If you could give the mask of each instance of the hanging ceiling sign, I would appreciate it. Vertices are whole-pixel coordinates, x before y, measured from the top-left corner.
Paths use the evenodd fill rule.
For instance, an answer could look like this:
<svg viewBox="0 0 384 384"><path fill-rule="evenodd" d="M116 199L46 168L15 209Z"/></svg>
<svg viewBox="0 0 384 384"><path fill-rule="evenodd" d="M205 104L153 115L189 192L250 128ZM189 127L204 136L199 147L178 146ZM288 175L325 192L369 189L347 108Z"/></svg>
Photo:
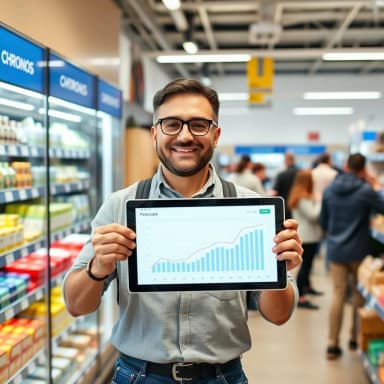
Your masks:
<svg viewBox="0 0 384 384"><path fill-rule="evenodd" d="M122 118L122 91L112 86L99 78L98 83L98 94L97 103L98 101L97 109L118 118Z"/></svg>
<svg viewBox="0 0 384 384"><path fill-rule="evenodd" d="M262 105L271 104L271 97L273 89L274 62L272 58L268 57L260 58L253 57L248 61L247 66L248 95L248 101L250 105Z"/></svg>
<svg viewBox="0 0 384 384"><path fill-rule="evenodd" d="M48 66L49 64L49 95L80 105L91 108L95 108L95 77L61 58L58 56L50 52Z"/></svg>
<svg viewBox="0 0 384 384"><path fill-rule="evenodd" d="M44 83L45 79L44 75L45 63L45 49L12 32L0 25L0 80L20 87L41 93L44 93Z"/></svg>

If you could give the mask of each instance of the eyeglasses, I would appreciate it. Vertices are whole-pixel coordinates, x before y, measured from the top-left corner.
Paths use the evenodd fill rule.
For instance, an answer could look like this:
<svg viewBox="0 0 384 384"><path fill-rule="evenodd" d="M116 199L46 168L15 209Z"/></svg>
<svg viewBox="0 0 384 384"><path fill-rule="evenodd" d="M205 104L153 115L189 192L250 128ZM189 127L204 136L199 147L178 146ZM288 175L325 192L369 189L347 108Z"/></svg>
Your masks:
<svg viewBox="0 0 384 384"><path fill-rule="evenodd" d="M178 118L168 117L164 118L158 119L155 125L159 124L163 134L173 136L177 135L182 131L184 124L186 124L190 133L194 136L205 136L209 131L211 125L219 126L216 121L202 118L193 118L189 120L183 120Z"/></svg>

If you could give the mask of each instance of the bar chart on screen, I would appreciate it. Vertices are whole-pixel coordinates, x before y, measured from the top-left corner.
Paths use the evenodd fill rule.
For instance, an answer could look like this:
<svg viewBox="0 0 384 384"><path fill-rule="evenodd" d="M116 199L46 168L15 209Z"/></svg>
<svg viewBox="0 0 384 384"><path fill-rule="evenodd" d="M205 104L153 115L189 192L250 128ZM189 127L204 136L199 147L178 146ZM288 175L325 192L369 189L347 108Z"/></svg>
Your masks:
<svg viewBox="0 0 384 384"><path fill-rule="evenodd" d="M247 228L242 230L233 242L225 243L216 243L208 247L193 252L187 259L178 261L172 261L164 259L160 259L152 266L152 273L169 273L220 272L220 271L227 272L250 271L264 270L264 244L263 231L256 229L246 232Z"/></svg>
<svg viewBox="0 0 384 384"><path fill-rule="evenodd" d="M162 284L173 283L194 283L198 282L215 283L237 281L247 282L276 281L276 259L272 252L275 227L273 207L256 208L247 206L236 206L221 210L217 207L206 207L204 220L201 219L202 213L195 207L189 210L185 208L180 212L175 208L160 211L152 210L139 217L141 231L137 231L137 252L140 258L138 265L138 275L142 283L158 283Z"/></svg>

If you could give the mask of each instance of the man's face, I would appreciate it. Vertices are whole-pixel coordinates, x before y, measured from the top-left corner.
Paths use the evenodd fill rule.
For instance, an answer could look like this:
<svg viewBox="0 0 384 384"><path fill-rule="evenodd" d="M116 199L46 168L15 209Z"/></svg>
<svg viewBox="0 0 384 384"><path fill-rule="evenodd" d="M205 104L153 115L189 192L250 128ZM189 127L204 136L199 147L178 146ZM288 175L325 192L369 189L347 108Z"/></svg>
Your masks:
<svg viewBox="0 0 384 384"><path fill-rule="evenodd" d="M161 130L158 124L152 127L151 132L157 154L161 162L168 171L175 175L184 177L194 175L204 168L209 163L220 134L220 129L212 124L208 132L205 136L193 136L188 129L186 123L179 134L174 136L165 135ZM187 120L194 118L202 118L210 120L216 120L209 102L205 97L195 94L183 94L173 96L167 99L165 103L160 106L157 112L157 119L172 117Z"/></svg>

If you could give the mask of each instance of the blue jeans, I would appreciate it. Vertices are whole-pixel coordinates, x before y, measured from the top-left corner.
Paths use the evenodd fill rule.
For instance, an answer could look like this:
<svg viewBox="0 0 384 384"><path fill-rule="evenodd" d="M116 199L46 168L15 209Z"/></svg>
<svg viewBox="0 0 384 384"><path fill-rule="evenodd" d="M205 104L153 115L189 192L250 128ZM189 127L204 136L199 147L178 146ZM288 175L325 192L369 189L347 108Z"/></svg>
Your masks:
<svg viewBox="0 0 384 384"><path fill-rule="evenodd" d="M175 381L170 375L169 377L156 374L148 373L146 371L147 362L137 359L129 358L129 362L124 359L118 358L115 364L115 369L112 384L247 384L248 382L242 368L241 363L234 365L233 369L224 373L217 366L216 373L217 371L216 377L190 381L185 380L179 381Z"/></svg>

